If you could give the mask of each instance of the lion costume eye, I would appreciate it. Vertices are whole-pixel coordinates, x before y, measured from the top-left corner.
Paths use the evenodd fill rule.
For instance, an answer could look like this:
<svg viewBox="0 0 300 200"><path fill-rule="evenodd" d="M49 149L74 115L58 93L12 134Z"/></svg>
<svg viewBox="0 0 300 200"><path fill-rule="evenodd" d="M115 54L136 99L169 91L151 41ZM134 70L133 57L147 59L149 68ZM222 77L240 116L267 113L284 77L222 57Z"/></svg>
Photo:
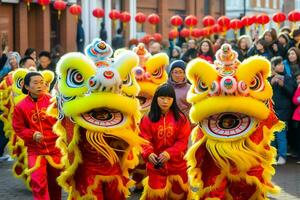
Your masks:
<svg viewBox="0 0 300 200"><path fill-rule="evenodd" d="M199 93L203 93L203 92L207 91L208 87L208 86L199 79L197 82L197 86L195 88L195 92L199 94Z"/></svg>
<svg viewBox="0 0 300 200"><path fill-rule="evenodd" d="M254 91L261 91L264 87L263 77L262 77L261 73L258 73L252 80L250 84L249 88Z"/></svg>
<svg viewBox="0 0 300 200"><path fill-rule="evenodd" d="M122 81L124 86L131 86L133 84L132 79L129 73L126 77L126 79Z"/></svg>
<svg viewBox="0 0 300 200"><path fill-rule="evenodd" d="M163 69L159 68L155 70L152 74L153 77L156 78L161 78L162 74L162 70Z"/></svg>
<svg viewBox="0 0 300 200"><path fill-rule="evenodd" d="M67 72L67 84L69 87L76 88L83 86L84 80L83 76L82 75L78 70L74 69L69 69Z"/></svg>
<svg viewBox="0 0 300 200"><path fill-rule="evenodd" d="M17 88L21 89L23 86L23 78L18 78L16 82L16 84Z"/></svg>

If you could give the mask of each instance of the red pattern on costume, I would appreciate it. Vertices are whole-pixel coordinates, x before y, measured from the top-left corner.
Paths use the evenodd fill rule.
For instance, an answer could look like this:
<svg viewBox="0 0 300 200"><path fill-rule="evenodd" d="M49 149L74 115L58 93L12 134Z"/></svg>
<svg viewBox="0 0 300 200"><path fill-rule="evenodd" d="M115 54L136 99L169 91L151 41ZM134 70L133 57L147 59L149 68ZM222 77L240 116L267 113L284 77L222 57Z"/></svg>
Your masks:
<svg viewBox="0 0 300 200"><path fill-rule="evenodd" d="M172 111L169 111L166 115L161 117L158 122L151 122L148 116L144 116L140 124L141 136L142 137L150 142L148 145L143 145L142 156L146 163L147 175L149 178L148 184L151 189L162 189L166 187L167 179L170 175L179 175L183 181L183 183L187 183L187 165L184 159L184 155L187 149L188 139L190 132L190 125L188 120L182 120L175 121L174 115ZM166 150L170 156L170 160L165 163L160 169L155 169L153 164L148 161L148 158L151 153L158 155ZM173 193L180 194L185 193L185 198L187 194L181 187L177 187L179 183L175 180L172 184L171 189ZM181 117L185 117L182 114Z"/></svg>
<svg viewBox="0 0 300 200"><path fill-rule="evenodd" d="M76 190L79 191L81 197L87 194L87 188L94 184L96 176L107 176L105 177L117 176L122 177L123 185L127 185L128 179L123 176L121 168L118 162L112 165L107 159L92 146L89 143L84 135L84 130L82 129L81 133L82 137L78 145L82 156L82 163L78 167L74 175L74 179L76 184ZM120 200L125 199L125 195L118 190L118 182L116 178L110 182L106 181L100 181L95 190L93 190L93 194L99 199L116 199ZM108 190L110 192L104 192Z"/></svg>

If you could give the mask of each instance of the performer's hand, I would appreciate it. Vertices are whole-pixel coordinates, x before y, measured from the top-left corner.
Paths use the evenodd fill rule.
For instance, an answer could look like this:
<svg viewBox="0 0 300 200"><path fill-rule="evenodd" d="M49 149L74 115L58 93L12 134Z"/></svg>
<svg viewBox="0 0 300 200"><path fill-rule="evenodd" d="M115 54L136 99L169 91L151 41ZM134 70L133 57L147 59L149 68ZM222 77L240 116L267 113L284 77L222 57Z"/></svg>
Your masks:
<svg viewBox="0 0 300 200"><path fill-rule="evenodd" d="M167 162L170 158L170 154L169 156L168 152L165 151L163 152L159 155L158 161L162 163L163 163Z"/></svg>
<svg viewBox="0 0 300 200"><path fill-rule="evenodd" d="M44 138L44 136L42 135L43 134L37 131L33 134L33 140L37 142L41 142Z"/></svg>
<svg viewBox="0 0 300 200"><path fill-rule="evenodd" d="M149 162L150 162L155 165L157 164L157 155L155 153L151 153L148 158Z"/></svg>

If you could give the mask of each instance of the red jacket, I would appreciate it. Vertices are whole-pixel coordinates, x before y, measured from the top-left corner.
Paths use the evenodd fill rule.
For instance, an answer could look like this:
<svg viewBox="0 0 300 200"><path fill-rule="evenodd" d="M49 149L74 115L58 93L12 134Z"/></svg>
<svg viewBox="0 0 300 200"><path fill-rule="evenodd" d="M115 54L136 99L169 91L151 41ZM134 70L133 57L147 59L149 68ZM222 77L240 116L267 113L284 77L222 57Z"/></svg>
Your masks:
<svg viewBox="0 0 300 200"><path fill-rule="evenodd" d="M164 151L168 152L170 156L170 160L165 163L164 167L163 167L167 174L177 174L178 170L182 170L186 171L187 166L185 161L184 156L186 152L188 143L188 139L191 131L189 121L181 114L182 119L175 121L174 113L170 111L164 116L162 116L158 122L152 122L147 115L142 120L140 124L141 136L145 139L151 143L143 146L142 155L144 159L147 163L147 170L153 170L154 166L149 161L148 163L148 158L151 153L158 155Z"/></svg>
<svg viewBox="0 0 300 200"><path fill-rule="evenodd" d="M294 94L293 98L293 102L296 106L297 104L297 107L294 112L292 119L298 121L300 121L300 87L298 87ZM298 99L299 97L299 101Z"/></svg>
<svg viewBox="0 0 300 200"><path fill-rule="evenodd" d="M38 98L36 102L28 95L20 102L15 106L13 116L13 127L17 135L24 140L26 145L28 149L27 148L28 153L37 153L40 155L51 155L55 154L60 151L55 147L55 143L58 136L53 133L52 129L56 121L56 119L47 115L46 114L46 108L50 105L50 101L51 95L45 94ZM36 130L42 133L44 137L43 141L38 143L33 140L33 135Z"/></svg>

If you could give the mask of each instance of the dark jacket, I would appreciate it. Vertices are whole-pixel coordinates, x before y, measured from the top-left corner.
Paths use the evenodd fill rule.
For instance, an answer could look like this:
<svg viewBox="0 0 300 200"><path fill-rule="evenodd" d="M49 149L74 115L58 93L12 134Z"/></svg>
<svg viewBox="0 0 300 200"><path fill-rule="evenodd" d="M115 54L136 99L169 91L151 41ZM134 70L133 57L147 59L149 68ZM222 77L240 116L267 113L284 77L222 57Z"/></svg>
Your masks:
<svg viewBox="0 0 300 200"><path fill-rule="evenodd" d="M283 121L287 121L291 119L293 112L293 106L292 101L293 95L297 86L295 81L294 78L284 73L283 77L284 79L284 85L283 87L275 83L272 85L273 91L273 97L272 97L274 104L274 109L278 118ZM268 78L269 82L271 82L271 80L274 76Z"/></svg>
<svg viewBox="0 0 300 200"><path fill-rule="evenodd" d="M198 53L196 49L189 49L183 54L182 59L182 60L186 62L187 63L191 60L197 57L198 55Z"/></svg>

